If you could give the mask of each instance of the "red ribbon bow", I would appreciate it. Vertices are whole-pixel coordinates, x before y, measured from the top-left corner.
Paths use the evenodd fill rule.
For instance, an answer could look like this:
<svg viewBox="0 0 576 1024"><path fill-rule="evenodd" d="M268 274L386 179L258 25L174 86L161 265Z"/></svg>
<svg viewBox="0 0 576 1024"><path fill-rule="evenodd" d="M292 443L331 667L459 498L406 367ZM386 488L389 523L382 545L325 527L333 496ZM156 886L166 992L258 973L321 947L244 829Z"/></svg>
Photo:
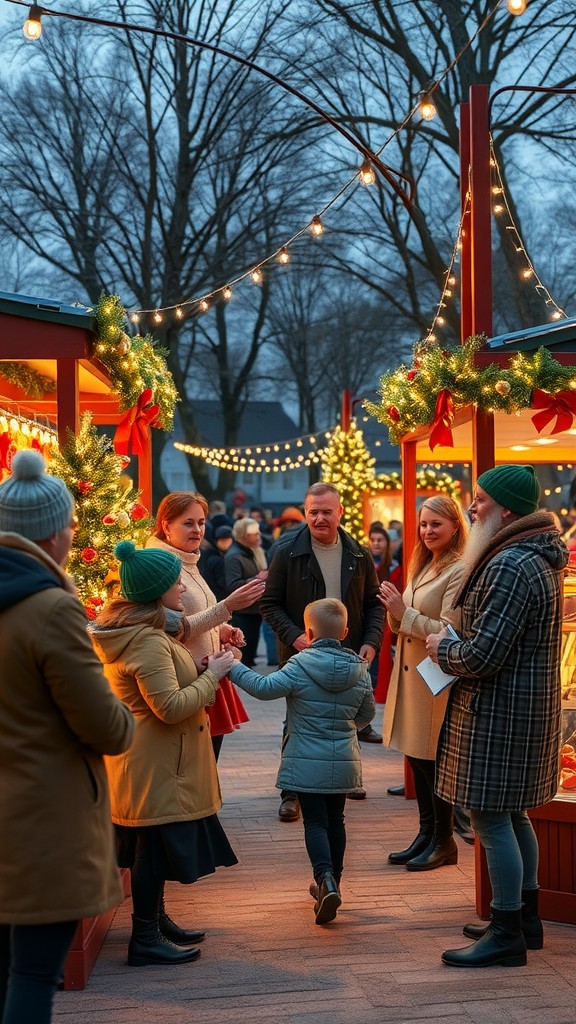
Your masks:
<svg viewBox="0 0 576 1024"><path fill-rule="evenodd" d="M429 443L432 451L438 445L448 447L454 447L451 428L454 416L454 404L452 395L446 388L438 393L435 410L435 417L432 426Z"/></svg>
<svg viewBox="0 0 576 1024"><path fill-rule="evenodd" d="M114 450L119 454L127 455L131 447L133 455L142 455L149 440L150 432L150 426L154 424L159 411L159 404L150 404L154 395L151 389L145 389L140 396L136 404L124 414L118 424L114 439Z"/></svg>
<svg viewBox="0 0 576 1024"><path fill-rule="evenodd" d="M539 432L556 417L556 423L551 433L555 434L568 430L572 426L573 418L576 413L576 394L569 391L562 391L552 395L540 389L533 389L531 408L544 410L535 414L532 418L535 428Z"/></svg>

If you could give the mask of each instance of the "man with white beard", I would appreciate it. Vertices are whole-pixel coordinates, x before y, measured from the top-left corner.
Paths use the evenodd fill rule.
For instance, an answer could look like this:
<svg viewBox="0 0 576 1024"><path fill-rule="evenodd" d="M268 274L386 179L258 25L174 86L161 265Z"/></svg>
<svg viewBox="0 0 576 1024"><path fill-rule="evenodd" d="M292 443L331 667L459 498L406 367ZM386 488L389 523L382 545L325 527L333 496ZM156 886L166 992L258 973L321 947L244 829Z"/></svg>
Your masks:
<svg viewBox="0 0 576 1024"><path fill-rule="evenodd" d="M540 491L532 466L502 465L481 474L469 512L473 525L464 556L470 568L454 604L462 607L461 640L448 639L446 631L428 636L427 651L445 672L458 677L452 687L437 752L436 793L446 801L469 808L474 828L484 848L493 891L489 926L466 925L463 933L478 940L468 947L444 951L442 959L447 965L469 967L526 965L526 949L542 949L543 933L538 911L538 842L526 810L550 801L557 791L560 718L561 579L568 557L550 513L537 511Z"/></svg>

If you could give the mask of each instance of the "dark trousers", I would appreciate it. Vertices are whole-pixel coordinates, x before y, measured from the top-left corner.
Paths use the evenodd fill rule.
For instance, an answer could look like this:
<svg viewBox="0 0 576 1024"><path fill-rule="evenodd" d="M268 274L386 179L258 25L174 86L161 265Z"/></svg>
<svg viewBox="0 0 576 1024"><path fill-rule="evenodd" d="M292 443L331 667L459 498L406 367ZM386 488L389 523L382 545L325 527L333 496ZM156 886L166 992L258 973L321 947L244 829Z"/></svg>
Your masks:
<svg viewBox="0 0 576 1024"><path fill-rule="evenodd" d="M0 1021L5 1024L50 1024L54 992L62 977L64 963L75 933L77 920L38 925L0 925Z"/></svg>
<svg viewBox="0 0 576 1024"><path fill-rule="evenodd" d="M259 642L260 630L262 620L260 614L247 614L240 612L234 612L232 619L232 625L241 629L244 634L245 640L245 645L241 650L241 656L242 664L252 667L254 665Z"/></svg>
<svg viewBox="0 0 576 1024"><path fill-rule="evenodd" d="M420 830L431 836L434 832L439 841L443 841L451 837L453 829L452 817L453 813L453 806L436 795L434 791L435 773L435 761L408 756L407 758L413 771L414 777L414 783L420 818Z"/></svg>
<svg viewBox="0 0 576 1024"><path fill-rule="evenodd" d="M323 794L297 792L303 818L306 849L312 865L315 880L319 882L324 874L331 873L339 884L343 868L344 853L346 846L346 835L344 819L344 811L346 799L346 793Z"/></svg>
<svg viewBox="0 0 576 1024"><path fill-rule="evenodd" d="M134 861L131 871L131 889L134 917L148 921L157 920L164 888L164 880L154 875L154 864L151 844L148 840L148 836L145 830L139 830L137 837Z"/></svg>

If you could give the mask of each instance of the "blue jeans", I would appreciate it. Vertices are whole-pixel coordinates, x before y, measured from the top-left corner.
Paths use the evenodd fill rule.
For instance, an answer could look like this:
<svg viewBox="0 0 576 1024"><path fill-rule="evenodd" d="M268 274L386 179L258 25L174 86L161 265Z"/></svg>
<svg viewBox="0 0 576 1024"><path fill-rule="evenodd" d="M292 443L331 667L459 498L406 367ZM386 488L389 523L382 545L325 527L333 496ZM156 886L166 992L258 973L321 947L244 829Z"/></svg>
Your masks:
<svg viewBox="0 0 576 1024"><path fill-rule="evenodd" d="M0 1021L4 1024L22 1024L28 1022L35 1024L47 1024L51 1021L53 997L57 986L61 980L64 962L75 933L77 921L68 921L57 923L23 926L0 925Z"/></svg>
<svg viewBox="0 0 576 1024"><path fill-rule="evenodd" d="M315 879L318 883L324 874L332 873L338 884L342 874L344 854L346 845L346 835L344 821L344 811L346 799L346 793L325 794L297 792L302 813L305 833L305 844L312 866Z"/></svg>
<svg viewBox="0 0 576 1024"><path fill-rule="evenodd" d="M471 821L485 851L493 895L491 904L494 908L502 910L516 910L522 907L522 890L533 890L539 888L537 879L539 851L537 839L531 822L526 811L506 811L502 812L471 810Z"/></svg>

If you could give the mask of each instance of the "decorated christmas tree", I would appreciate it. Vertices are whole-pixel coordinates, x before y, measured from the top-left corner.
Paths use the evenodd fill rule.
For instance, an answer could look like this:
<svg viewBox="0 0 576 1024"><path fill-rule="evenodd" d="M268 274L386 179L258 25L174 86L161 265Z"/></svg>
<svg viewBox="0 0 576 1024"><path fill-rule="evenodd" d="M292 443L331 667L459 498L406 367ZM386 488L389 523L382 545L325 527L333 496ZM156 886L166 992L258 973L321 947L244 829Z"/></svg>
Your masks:
<svg viewBox="0 0 576 1024"><path fill-rule="evenodd" d="M344 509L342 525L356 540L362 543L366 540L363 522L363 499L365 492L371 490L375 474L374 469L375 459L371 457L365 444L362 431L352 422L348 431L343 431L339 425L334 429L328 445L321 454L322 466L322 480L334 485L339 491Z"/></svg>
<svg viewBox="0 0 576 1024"><path fill-rule="evenodd" d="M77 436L70 432L62 450L54 454L48 465L48 471L64 480L75 499L75 511L78 523L67 567L75 581L89 617L94 618L98 608L106 597L110 583L115 579L117 566L113 553L114 546L121 540L132 540L137 547L143 547L153 524L149 512L139 501L139 492L134 490L131 479L122 473L130 460L126 457L116 454L109 438L99 434L93 425L90 413L84 413Z"/></svg>

